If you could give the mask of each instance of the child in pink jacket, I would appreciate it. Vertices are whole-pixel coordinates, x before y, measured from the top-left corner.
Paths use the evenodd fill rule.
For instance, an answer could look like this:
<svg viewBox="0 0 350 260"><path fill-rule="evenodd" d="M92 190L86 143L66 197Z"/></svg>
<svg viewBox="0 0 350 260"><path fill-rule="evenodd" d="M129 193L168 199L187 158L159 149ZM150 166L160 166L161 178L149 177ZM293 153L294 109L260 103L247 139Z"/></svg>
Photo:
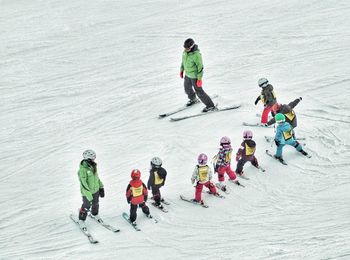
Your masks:
<svg viewBox="0 0 350 260"><path fill-rule="evenodd" d="M220 146L219 151L216 157L216 162L215 169L218 174L219 186L221 190L226 191L226 185L224 185L225 176L225 172L229 177L229 180L234 182L238 185L241 185L240 184L237 179L235 172L231 169L231 160L232 150L230 138L226 136L225 136L221 138L220 142L221 148Z"/></svg>

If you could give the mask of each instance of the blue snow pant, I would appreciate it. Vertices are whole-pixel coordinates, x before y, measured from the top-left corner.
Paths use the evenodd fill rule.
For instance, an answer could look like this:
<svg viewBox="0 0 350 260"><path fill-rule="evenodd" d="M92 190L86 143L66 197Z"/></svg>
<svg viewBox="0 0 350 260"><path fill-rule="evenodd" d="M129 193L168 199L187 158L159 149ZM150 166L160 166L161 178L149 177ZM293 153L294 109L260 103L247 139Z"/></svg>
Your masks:
<svg viewBox="0 0 350 260"><path fill-rule="evenodd" d="M281 144L277 147L276 154L275 156L278 157L282 157L282 151L284 146L286 145L290 145L296 148L296 149L299 153L302 149L302 147L299 142L298 143L295 139L291 138L291 139L285 141L285 144Z"/></svg>

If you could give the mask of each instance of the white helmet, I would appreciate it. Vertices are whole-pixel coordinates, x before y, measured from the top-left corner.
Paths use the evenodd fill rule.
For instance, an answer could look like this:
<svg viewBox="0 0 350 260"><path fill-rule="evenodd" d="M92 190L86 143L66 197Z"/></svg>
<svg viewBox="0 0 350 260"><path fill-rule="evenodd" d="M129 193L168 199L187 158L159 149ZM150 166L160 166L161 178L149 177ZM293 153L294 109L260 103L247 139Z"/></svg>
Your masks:
<svg viewBox="0 0 350 260"><path fill-rule="evenodd" d="M155 166L156 167L160 167L162 164L162 160L158 157L153 157L151 160L151 165Z"/></svg>
<svg viewBox="0 0 350 260"><path fill-rule="evenodd" d="M262 88L266 87L269 83L269 81L265 78L260 78L258 81L258 83L259 87L263 87Z"/></svg>
<svg viewBox="0 0 350 260"><path fill-rule="evenodd" d="M87 159L94 160L96 159L96 154L93 150L87 149L89 150L84 151L83 156L83 158L87 160Z"/></svg>

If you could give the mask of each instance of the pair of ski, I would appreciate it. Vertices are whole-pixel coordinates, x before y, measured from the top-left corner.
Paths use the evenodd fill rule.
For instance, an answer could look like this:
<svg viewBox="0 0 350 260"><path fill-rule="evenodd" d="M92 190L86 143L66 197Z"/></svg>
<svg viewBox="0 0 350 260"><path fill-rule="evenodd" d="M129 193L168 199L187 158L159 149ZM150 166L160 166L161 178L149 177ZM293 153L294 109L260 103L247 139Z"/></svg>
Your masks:
<svg viewBox="0 0 350 260"><path fill-rule="evenodd" d="M202 206L202 207L206 208L210 207L202 200L201 202L199 202L193 199L190 199L183 195L180 195L180 199L182 199L184 201L189 202L193 204ZM217 192L218 193L213 193L210 191L204 191L207 193L215 197L225 199L226 197ZM216 184L216 187L220 189L219 184ZM228 191L224 193L229 194L229 190L225 190ZM204 192L203 190L202 192Z"/></svg>
<svg viewBox="0 0 350 260"><path fill-rule="evenodd" d="M186 116L180 117L172 117L171 116L170 121L174 122L196 117L202 116L210 114L217 112L219 112L236 109L240 107L242 105L235 105L224 107L221 108L216 105L215 109L207 112L202 112ZM185 110L200 102L199 101L194 104L190 106L183 106L170 112L164 113L159 115L159 118L164 118L175 114ZM214 95L210 98L213 99L219 96L218 95Z"/></svg>
<svg viewBox="0 0 350 260"><path fill-rule="evenodd" d="M130 220L130 216L125 211L124 213L123 211L122 216L136 231L141 231L141 230L138 226L136 222L132 223ZM146 218L152 219L154 223L158 223L158 220L155 218L150 214L146 216L148 217Z"/></svg>
<svg viewBox="0 0 350 260"><path fill-rule="evenodd" d="M285 159L280 158L276 158L275 155L274 155L268 150L266 150L266 154L271 157L279 161L281 164L286 165L288 164L283 160ZM309 155L303 155L306 156L307 158L311 158L312 156L308 154Z"/></svg>
<svg viewBox="0 0 350 260"><path fill-rule="evenodd" d="M98 243L98 239L97 241L91 234L86 226L84 226L80 225L79 221L74 214L70 214L70 217L73 222L77 224L79 228L82 232L88 239L90 242L90 243L94 244ZM95 221L97 223L101 225L107 229L115 233L120 232L120 229L118 229L106 223L100 218L95 218L93 215L89 214L89 217Z"/></svg>
<svg viewBox="0 0 350 260"><path fill-rule="evenodd" d="M237 175L238 177L246 180L250 180L250 178L246 176L245 175L244 173L240 174L237 173ZM254 166L256 168L262 172L263 172L267 171L262 167L260 165L256 167Z"/></svg>
<svg viewBox="0 0 350 260"><path fill-rule="evenodd" d="M165 205L170 205L170 203L162 198L160 202L162 203L159 205L158 206L156 202L155 202L153 197L150 198L154 201L151 204L158 209L164 212L165 213L169 212L168 211L164 206Z"/></svg>

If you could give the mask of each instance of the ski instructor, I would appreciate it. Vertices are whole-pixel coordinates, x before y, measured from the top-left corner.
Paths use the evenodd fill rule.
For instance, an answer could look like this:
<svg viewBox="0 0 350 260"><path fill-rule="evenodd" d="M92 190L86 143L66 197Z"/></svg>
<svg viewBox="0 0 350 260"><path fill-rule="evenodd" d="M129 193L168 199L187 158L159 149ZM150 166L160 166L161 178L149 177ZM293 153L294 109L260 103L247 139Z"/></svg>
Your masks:
<svg viewBox="0 0 350 260"><path fill-rule="evenodd" d="M97 172L97 165L95 161L96 157L96 153L92 150L86 150L83 154L83 159L80 164L78 175L80 183L80 188L82 196L83 203L79 212L79 222L81 226L84 226L87 215L91 207L91 216L97 220L101 219L98 215L99 207L99 197L103 198L105 195L103 184L100 179Z"/></svg>
<svg viewBox="0 0 350 260"><path fill-rule="evenodd" d="M184 88L189 100L185 106L190 106L200 101L196 97L197 94L198 98L207 106L201 111L206 112L215 110L215 106L213 102L209 96L205 92L202 87L203 67L202 57L200 51L195 43L193 39L190 38L184 41L184 50L182 56L182 61L180 69L180 77L184 79ZM185 71L185 77L183 76Z"/></svg>

